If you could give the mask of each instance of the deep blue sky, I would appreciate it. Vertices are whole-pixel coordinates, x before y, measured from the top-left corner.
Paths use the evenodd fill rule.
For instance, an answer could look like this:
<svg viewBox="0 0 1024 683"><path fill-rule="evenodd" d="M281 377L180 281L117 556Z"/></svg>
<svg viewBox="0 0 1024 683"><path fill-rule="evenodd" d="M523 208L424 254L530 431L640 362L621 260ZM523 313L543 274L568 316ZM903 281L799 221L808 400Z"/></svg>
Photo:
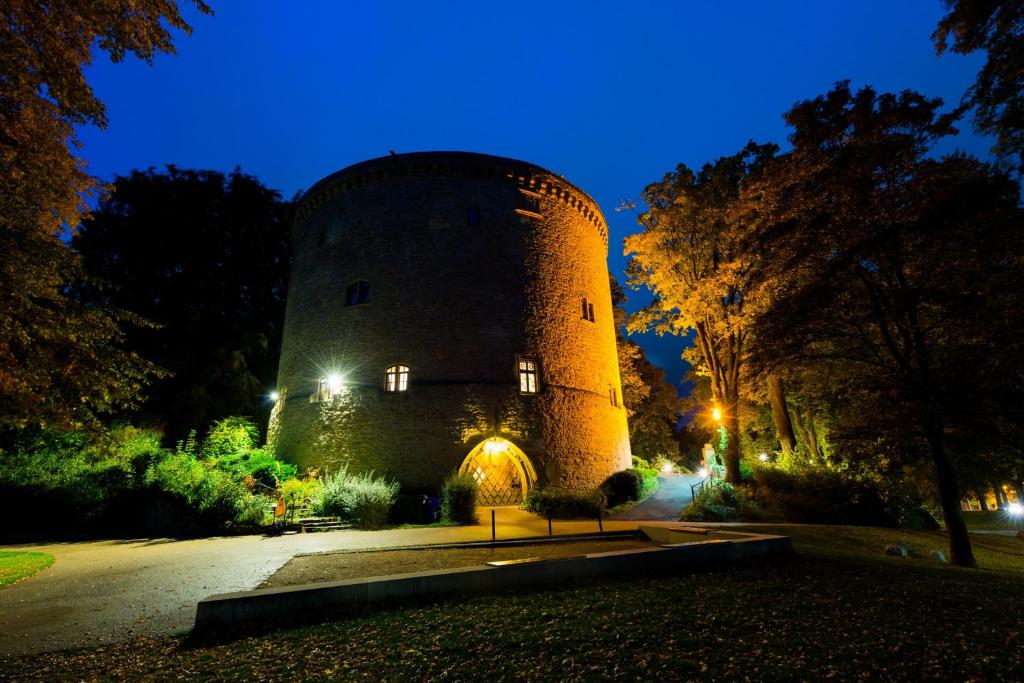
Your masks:
<svg viewBox="0 0 1024 683"><path fill-rule="evenodd" d="M779 1L555 2L550 3L273 1L211 0L216 16L188 15L194 28L192 38L178 37L178 56L156 58L153 68L134 60L115 65L101 55L86 76L108 108L109 128L80 131L90 171L104 179L136 169L166 164L228 171L238 166L289 196L335 170L390 151L468 150L526 159L561 174L591 193L604 209L611 228L609 265L622 281L622 237L636 230L631 216L613 209L681 162L694 166L738 150L748 139L784 144L787 132L780 115L796 101L822 94L841 78L885 92L912 88L954 104L973 80L982 57L936 56L929 37L943 12L940 0ZM683 372L682 339L643 337L649 355L678 384ZM989 142L966 133L943 151L959 147L984 155Z"/></svg>

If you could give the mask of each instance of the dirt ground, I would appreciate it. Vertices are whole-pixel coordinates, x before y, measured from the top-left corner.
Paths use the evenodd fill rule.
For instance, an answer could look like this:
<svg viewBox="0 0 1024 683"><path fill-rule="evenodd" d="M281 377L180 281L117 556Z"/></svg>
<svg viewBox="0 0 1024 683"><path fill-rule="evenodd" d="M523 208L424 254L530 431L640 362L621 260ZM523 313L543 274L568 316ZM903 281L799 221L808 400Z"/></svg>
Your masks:
<svg viewBox="0 0 1024 683"><path fill-rule="evenodd" d="M369 552L343 552L322 554L300 555L293 558L258 587L271 588L309 583L479 565L492 561L521 559L538 557L548 559L578 556L584 554L653 547L647 540L623 539L565 542L552 542L520 545L373 551Z"/></svg>

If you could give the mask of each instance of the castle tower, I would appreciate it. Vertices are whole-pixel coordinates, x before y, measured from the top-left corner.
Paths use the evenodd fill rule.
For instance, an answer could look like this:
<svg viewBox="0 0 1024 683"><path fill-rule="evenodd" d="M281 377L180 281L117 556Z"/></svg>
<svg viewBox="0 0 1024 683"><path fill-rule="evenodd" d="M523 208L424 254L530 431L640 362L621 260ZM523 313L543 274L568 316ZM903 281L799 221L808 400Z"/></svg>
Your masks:
<svg viewBox="0 0 1024 683"><path fill-rule="evenodd" d="M531 487L550 484L578 491L593 490L607 475L630 466L630 449L621 392L607 264L607 225L598 206L587 194L555 174L526 162L472 153L432 152L394 155L355 164L316 183L301 200L294 226L292 267L277 388L280 397L272 412L267 441L279 456L302 467L374 472L396 477L407 491L436 492L446 475L459 468L476 476L484 504L517 504Z"/></svg>

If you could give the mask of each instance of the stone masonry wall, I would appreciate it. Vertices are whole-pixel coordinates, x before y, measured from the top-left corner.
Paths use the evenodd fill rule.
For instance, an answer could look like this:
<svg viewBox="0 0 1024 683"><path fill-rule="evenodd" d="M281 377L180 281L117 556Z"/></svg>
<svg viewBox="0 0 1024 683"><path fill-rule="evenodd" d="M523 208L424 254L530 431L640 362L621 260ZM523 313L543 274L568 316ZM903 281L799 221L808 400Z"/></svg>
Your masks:
<svg viewBox="0 0 1024 683"><path fill-rule="evenodd" d="M629 466L628 432L621 397L607 268L607 227L598 207L587 195L559 177L525 162L467 153L421 153L387 157L358 164L322 180L307 193L296 218L293 262L278 383L283 398L275 407L268 432L270 444L280 456L301 466L374 472L396 476L406 490L435 491L478 442L495 435L511 440L529 456L541 481L582 491L596 487L608 474ZM519 394L517 360L522 355L539 361L541 388L537 395ZM334 372L344 375L347 390L328 402L309 402L319 378ZM410 367L410 385L407 392L384 392L385 367L398 364ZM371 283L369 304L345 307L345 287L359 279ZM582 318L582 298L594 305L594 323ZM478 208L479 225L469 224L470 206Z"/></svg>

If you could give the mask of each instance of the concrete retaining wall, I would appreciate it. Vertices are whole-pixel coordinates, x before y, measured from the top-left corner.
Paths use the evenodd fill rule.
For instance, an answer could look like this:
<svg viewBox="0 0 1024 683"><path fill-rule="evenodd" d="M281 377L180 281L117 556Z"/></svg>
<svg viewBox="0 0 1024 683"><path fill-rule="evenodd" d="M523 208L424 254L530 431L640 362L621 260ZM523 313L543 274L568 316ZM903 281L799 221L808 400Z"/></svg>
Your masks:
<svg viewBox="0 0 1024 683"><path fill-rule="evenodd" d="M380 603L428 597L499 591L512 588L546 586L591 578L683 569L711 563L752 559L791 552L789 537L750 534L741 537L734 540L712 540L593 554L577 557L533 561L502 566L481 566L393 575L215 595L198 603L194 632L199 635L215 635L220 632L285 623L292 624L317 620L329 615L344 615L345 611Z"/></svg>

